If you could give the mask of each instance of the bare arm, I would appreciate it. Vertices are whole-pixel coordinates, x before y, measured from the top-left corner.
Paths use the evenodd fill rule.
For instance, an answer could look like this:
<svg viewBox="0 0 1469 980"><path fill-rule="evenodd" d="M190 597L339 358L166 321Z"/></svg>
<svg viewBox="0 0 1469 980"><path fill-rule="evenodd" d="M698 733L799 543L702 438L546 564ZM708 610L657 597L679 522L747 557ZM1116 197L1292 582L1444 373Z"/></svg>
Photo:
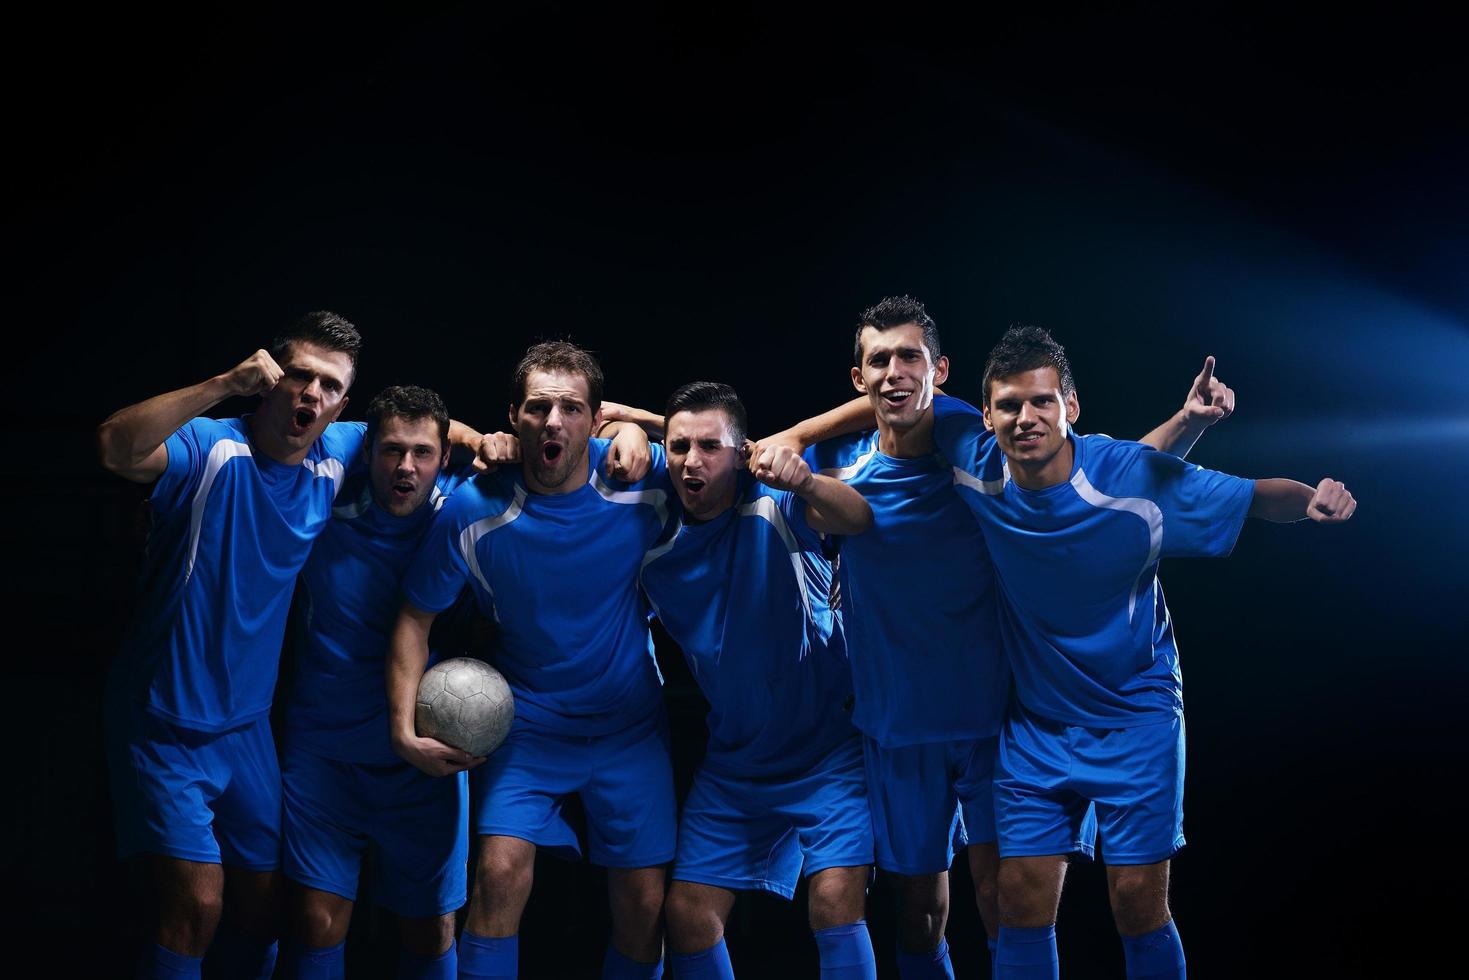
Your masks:
<svg viewBox="0 0 1469 980"><path fill-rule="evenodd" d="M1214 377L1215 358L1211 355L1206 357L1203 368L1192 384L1182 408L1166 421L1139 440L1161 451L1184 458L1207 428L1233 413L1235 402L1234 391Z"/></svg>
<svg viewBox="0 0 1469 980"><path fill-rule="evenodd" d="M168 455L164 442L178 428L228 397L258 394L272 389L284 372L263 348L229 371L192 386L156 396L115 412L97 428L96 435L99 459L104 468L133 482L148 483L157 479L168 467Z"/></svg>
<svg viewBox="0 0 1469 980"><path fill-rule="evenodd" d="M750 467L753 477L777 489L791 490L807 503L807 523L818 532L848 535L862 533L872 526L873 518L870 506L858 491L837 480L813 473L801 455L789 447L781 445L767 447L754 456Z"/></svg>
<svg viewBox="0 0 1469 980"><path fill-rule="evenodd" d="M395 751L401 757L429 775L440 776L473 768L485 760L434 739L417 736L415 725L416 694L429 658L428 635L437 614L424 611L404 602L394 628L389 648L386 675L390 737Z"/></svg>
<svg viewBox="0 0 1469 980"><path fill-rule="evenodd" d="M859 396L829 411L802 421L787 429L755 442L755 456L765 449L780 446L788 447L799 454L809 447L827 439L871 429L876 426L875 412L866 396Z"/></svg>
<svg viewBox="0 0 1469 980"><path fill-rule="evenodd" d="M1289 523L1309 518L1321 523L1341 523L1350 519L1356 508L1355 499L1341 482L1326 478L1316 488L1288 479L1257 479L1248 515L1276 523Z"/></svg>
<svg viewBox="0 0 1469 980"><path fill-rule="evenodd" d="M664 420L662 416L646 410L604 400L601 405L604 423L629 423L639 426L652 440L662 440L664 433Z"/></svg>

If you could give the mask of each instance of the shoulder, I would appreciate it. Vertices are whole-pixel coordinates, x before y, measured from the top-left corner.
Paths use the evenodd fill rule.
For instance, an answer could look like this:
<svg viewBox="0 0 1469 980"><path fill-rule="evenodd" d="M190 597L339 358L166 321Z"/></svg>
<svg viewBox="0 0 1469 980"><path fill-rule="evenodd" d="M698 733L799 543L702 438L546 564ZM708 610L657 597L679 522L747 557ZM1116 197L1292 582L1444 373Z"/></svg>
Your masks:
<svg viewBox="0 0 1469 980"><path fill-rule="evenodd" d="M499 472L476 474L455 484L438 505L439 520L462 526L467 526L483 519L501 517L513 509L518 510L525 496L513 478Z"/></svg>
<svg viewBox="0 0 1469 980"><path fill-rule="evenodd" d="M327 426L317 442L322 456L350 462L361 453L365 442L366 424L361 422L334 422Z"/></svg>
<svg viewBox="0 0 1469 980"><path fill-rule="evenodd" d="M875 454L877 433L874 429L826 440L811 447L804 454L809 467L824 475L845 481L854 475Z"/></svg>

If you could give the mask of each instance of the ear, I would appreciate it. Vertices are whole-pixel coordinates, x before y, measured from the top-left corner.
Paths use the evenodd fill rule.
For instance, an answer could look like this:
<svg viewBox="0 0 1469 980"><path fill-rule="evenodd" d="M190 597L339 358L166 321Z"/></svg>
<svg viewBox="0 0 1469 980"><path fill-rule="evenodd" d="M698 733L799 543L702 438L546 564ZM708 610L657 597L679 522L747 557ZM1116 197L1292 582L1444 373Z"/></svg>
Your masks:
<svg viewBox="0 0 1469 980"><path fill-rule="evenodd" d="M1079 401L1076 391L1072 391L1065 399L1067 421L1069 426L1074 426L1079 417L1080 412Z"/></svg>
<svg viewBox="0 0 1469 980"><path fill-rule="evenodd" d="M987 430L992 433L996 430L992 420L990 407L987 405L982 406L982 412L984 424Z"/></svg>
<svg viewBox="0 0 1469 980"><path fill-rule="evenodd" d="M949 361L947 356L940 356L935 364L934 379L935 386L944 384L947 379L949 371Z"/></svg>
<svg viewBox="0 0 1469 980"><path fill-rule="evenodd" d="M518 405L512 403L509 408L508 415L508 419L513 430L518 430Z"/></svg>
<svg viewBox="0 0 1469 980"><path fill-rule="evenodd" d="M594 437L604 423L603 409L600 405L594 414L591 427L591 435Z"/></svg>
<svg viewBox="0 0 1469 980"><path fill-rule="evenodd" d="M868 394L868 389L863 381L860 368L854 366L851 370L851 377L854 387L863 394Z"/></svg>
<svg viewBox="0 0 1469 980"><path fill-rule="evenodd" d="M345 394L328 420L328 424L335 422L345 408L349 401Z"/></svg>

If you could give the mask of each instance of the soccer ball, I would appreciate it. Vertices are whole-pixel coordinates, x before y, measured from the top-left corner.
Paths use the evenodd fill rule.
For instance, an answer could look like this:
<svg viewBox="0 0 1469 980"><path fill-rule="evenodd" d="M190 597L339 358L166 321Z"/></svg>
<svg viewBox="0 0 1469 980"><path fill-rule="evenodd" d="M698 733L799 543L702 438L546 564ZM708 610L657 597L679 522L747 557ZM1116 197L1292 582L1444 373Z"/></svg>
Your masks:
<svg viewBox="0 0 1469 980"><path fill-rule="evenodd" d="M500 673L478 659L460 657L442 661L425 672L418 688L415 713L415 728L419 736L433 738L477 756L488 755L504 741L514 717L514 702L508 685Z"/></svg>

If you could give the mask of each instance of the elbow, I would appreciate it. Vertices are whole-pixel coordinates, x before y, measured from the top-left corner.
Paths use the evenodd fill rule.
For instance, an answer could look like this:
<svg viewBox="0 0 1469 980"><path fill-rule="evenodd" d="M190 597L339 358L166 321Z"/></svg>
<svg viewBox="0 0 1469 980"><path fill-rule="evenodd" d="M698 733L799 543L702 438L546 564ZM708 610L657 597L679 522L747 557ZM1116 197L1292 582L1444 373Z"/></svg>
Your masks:
<svg viewBox="0 0 1469 980"><path fill-rule="evenodd" d="M129 461L113 420L109 419L98 426L95 435L95 444L99 463L105 469L115 474L120 473L127 467Z"/></svg>

